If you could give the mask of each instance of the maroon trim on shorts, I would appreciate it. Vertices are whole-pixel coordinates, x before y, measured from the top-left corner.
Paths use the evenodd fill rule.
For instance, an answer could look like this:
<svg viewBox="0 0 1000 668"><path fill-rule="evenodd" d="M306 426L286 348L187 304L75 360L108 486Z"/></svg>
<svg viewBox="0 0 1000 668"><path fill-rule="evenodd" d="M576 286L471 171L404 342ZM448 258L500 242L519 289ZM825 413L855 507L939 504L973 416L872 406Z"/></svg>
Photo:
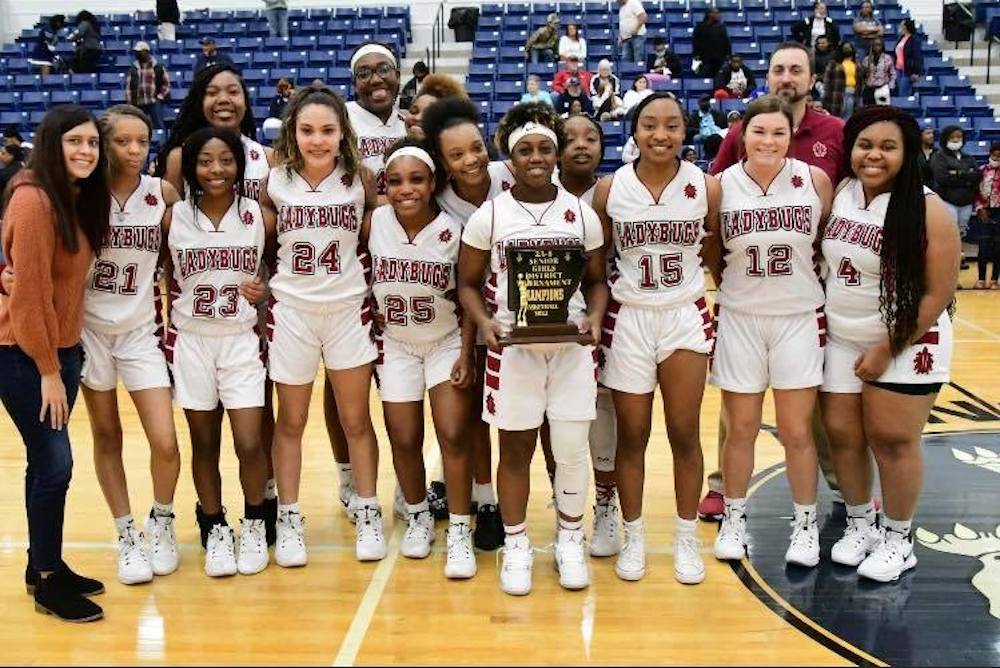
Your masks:
<svg viewBox="0 0 1000 668"><path fill-rule="evenodd" d="M502 359L502 353L495 353L494 351L487 349L486 365L484 377L484 382L486 386L494 390L500 390L500 371Z"/></svg>
<svg viewBox="0 0 1000 668"><path fill-rule="evenodd" d="M827 340L827 321L823 307L816 308L817 319L818 335L819 348L825 347Z"/></svg>

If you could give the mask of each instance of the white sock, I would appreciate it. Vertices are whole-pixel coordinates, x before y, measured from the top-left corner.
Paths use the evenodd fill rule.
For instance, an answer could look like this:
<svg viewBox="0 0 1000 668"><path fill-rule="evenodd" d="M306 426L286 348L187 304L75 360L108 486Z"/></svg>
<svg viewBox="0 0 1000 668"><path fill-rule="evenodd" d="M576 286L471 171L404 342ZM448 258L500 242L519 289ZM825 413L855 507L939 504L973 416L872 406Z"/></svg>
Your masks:
<svg viewBox="0 0 1000 668"><path fill-rule="evenodd" d="M876 514L873 503L870 499L867 503L856 505L846 505L846 508L848 516L855 519L859 519L863 518L869 525L874 525L876 521Z"/></svg>
<svg viewBox="0 0 1000 668"><path fill-rule="evenodd" d="M449 513L449 525L463 524L467 526L471 525L471 515L467 514L462 515L460 514Z"/></svg>
<svg viewBox="0 0 1000 668"><path fill-rule="evenodd" d="M809 524L813 524L817 522L816 511L816 504L803 504L793 503L795 522L803 522Z"/></svg>
<svg viewBox="0 0 1000 668"><path fill-rule="evenodd" d="M284 513L293 513L300 514L300 508L298 502L287 504L278 504L278 512L279 516Z"/></svg>
<svg viewBox="0 0 1000 668"><path fill-rule="evenodd" d="M429 505L428 501L425 497L422 501L416 504L412 504L408 503L405 504L406 510L409 515L415 515L419 513L429 511Z"/></svg>
<svg viewBox="0 0 1000 668"><path fill-rule="evenodd" d="M697 524L697 520L690 520L682 518L678 516L675 521L675 533L677 537L686 536L694 536L696 531Z"/></svg>
<svg viewBox="0 0 1000 668"><path fill-rule="evenodd" d="M273 477L267 481L267 484L265 490L265 499L269 499L268 500L277 498L277 486L276 481Z"/></svg>
<svg viewBox="0 0 1000 668"><path fill-rule="evenodd" d="M883 514L882 519L882 526L891 532L898 534L908 541L911 537L911 530L912 520L897 520L889 518L887 515Z"/></svg>
<svg viewBox="0 0 1000 668"><path fill-rule="evenodd" d="M359 510L365 508L372 508L379 509L380 507L377 497L365 497L355 496L355 508Z"/></svg>
<svg viewBox="0 0 1000 668"><path fill-rule="evenodd" d="M473 482L472 495L472 499L478 506L491 505L497 505L496 495L493 488L492 481L484 483Z"/></svg>
<svg viewBox="0 0 1000 668"><path fill-rule="evenodd" d="M338 463L337 465L338 475L341 487L352 486L352 465L349 463Z"/></svg>
<svg viewBox="0 0 1000 668"><path fill-rule="evenodd" d="M626 529L631 532L640 531L643 529L643 519L641 515L636 518L636 519L629 521L623 519L623 524Z"/></svg>
<svg viewBox="0 0 1000 668"><path fill-rule="evenodd" d="M746 517L746 498L734 498L724 497L725 511L725 515L728 517Z"/></svg>
<svg viewBox="0 0 1000 668"><path fill-rule="evenodd" d="M590 465L588 461L589 447L588 442L589 422L585 421L550 420L550 436L553 457L556 463L554 486L557 508L566 515L572 517L582 516L586 507L590 470Z"/></svg>
<svg viewBox="0 0 1000 668"><path fill-rule="evenodd" d="M526 535L526 522L522 522L516 525L504 525L505 542L509 542L522 535Z"/></svg>
<svg viewBox="0 0 1000 668"><path fill-rule="evenodd" d="M125 535L129 528L134 527L134 521L131 514L127 514L123 516L114 518L114 522L118 535L121 536Z"/></svg>
<svg viewBox="0 0 1000 668"><path fill-rule="evenodd" d="M165 517L170 518L173 514L173 503L162 504L154 500L152 507L152 513L154 517Z"/></svg>
<svg viewBox="0 0 1000 668"><path fill-rule="evenodd" d="M582 519L574 521L567 520L561 517L560 516L558 522L560 530L571 531L582 531Z"/></svg>

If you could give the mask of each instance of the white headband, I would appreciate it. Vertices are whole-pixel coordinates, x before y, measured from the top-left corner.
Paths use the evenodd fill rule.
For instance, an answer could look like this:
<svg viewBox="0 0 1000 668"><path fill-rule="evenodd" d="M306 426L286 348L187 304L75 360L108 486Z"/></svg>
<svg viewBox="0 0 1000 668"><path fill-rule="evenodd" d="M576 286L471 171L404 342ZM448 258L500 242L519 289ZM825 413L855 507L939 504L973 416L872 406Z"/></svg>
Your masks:
<svg viewBox="0 0 1000 668"><path fill-rule="evenodd" d="M357 63L362 57L371 54L377 54L385 56L392 62L393 66L397 66L397 62L393 53L387 48L378 44L366 44L358 49L351 58L350 63L352 73Z"/></svg>
<svg viewBox="0 0 1000 668"><path fill-rule="evenodd" d="M428 152L421 148L414 146L405 146L394 151L385 163L386 170L392 161L399 157L408 156L416 158L428 166L433 175L436 171L434 163Z"/></svg>
<svg viewBox="0 0 1000 668"><path fill-rule="evenodd" d="M508 152L513 151L514 147L520 140L529 135L539 135L547 137L558 146L558 142L556 134L553 130L546 126L541 124L529 121L522 126L514 130L510 135L508 141Z"/></svg>

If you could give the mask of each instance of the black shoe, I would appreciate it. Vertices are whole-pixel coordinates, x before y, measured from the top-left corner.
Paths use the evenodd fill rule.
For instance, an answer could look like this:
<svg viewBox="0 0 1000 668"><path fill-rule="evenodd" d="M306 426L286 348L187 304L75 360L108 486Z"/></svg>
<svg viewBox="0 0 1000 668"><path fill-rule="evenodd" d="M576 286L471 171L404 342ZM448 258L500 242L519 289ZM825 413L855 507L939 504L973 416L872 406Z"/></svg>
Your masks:
<svg viewBox="0 0 1000 668"><path fill-rule="evenodd" d="M207 549L207 540L213 526L217 524L228 525L225 516L226 511L224 506L217 515L209 515L205 513L200 505L200 503L196 502L195 512L196 520L200 530L201 542L203 549Z"/></svg>
<svg viewBox="0 0 1000 668"><path fill-rule="evenodd" d="M71 570L65 562L61 562L61 577L70 589L80 595L86 597L98 595L105 592L105 588L102 582L82 576ZM39 572L29 564L25 571L25 582L27 594L33 596L40 579Z"/></svg>
<svg viewBox="0 0 1000 668"><path fill-rule="evenodd" d="M449 512L447 502L447 492L445 483L442 481L433 481L427 489L427 498L432 515L435 520L444 520L449 518Z"/></svg>
<svg viewBox="0 0 1000 668"><path fill-rule="evenodd" d="M265 514L264 520L265 524L266 541L268 546L274 546L276 539L276 526L278 511L278 499L276 497L271 499L265 498L263 503Z"/></svg>
<svg viewBox="0 0 1000 668"><path fill-rule="evenodd" d="M34 591L35 610L45 614L53 615L64 621L76 623L92 622L102 619L104 615L101 607L83 596L75 589L76 581L69 575L68 569L52 573L46 578L39 580Z"/></svg>
<svg viewBox="0 0 1000 668"><path fill-rule="evenodd" d="M473 536L475 547L481 550L488 551L496 550L504 543L504 529L498 505L484 504L478 508L476 524Z"/></svg>

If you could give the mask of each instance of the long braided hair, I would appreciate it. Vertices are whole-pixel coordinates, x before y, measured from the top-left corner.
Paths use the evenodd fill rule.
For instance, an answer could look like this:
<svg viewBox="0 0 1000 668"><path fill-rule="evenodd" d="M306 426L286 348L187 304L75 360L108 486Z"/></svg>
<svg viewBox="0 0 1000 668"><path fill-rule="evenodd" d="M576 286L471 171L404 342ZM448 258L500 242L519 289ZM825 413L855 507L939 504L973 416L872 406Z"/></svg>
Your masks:
<svg viewBox="0 0 1000 668"><path fill-rule="evenodd" d="M926 276L925 267L927 242L926 219L926 205L921 171L916 157L921 149L921 130L911 115L896 107L876 105L865 107L854 114L844 126L844 173L853 173L851 166L851 153L860 133L869 126L881 122L890 122L899 126L903 139L903 162L893 181L890 198L885 215L880 253L880 287L879 310L889 333L892 353L897 354L906 347L916 330L920 302L926 291Z"/></svg>

